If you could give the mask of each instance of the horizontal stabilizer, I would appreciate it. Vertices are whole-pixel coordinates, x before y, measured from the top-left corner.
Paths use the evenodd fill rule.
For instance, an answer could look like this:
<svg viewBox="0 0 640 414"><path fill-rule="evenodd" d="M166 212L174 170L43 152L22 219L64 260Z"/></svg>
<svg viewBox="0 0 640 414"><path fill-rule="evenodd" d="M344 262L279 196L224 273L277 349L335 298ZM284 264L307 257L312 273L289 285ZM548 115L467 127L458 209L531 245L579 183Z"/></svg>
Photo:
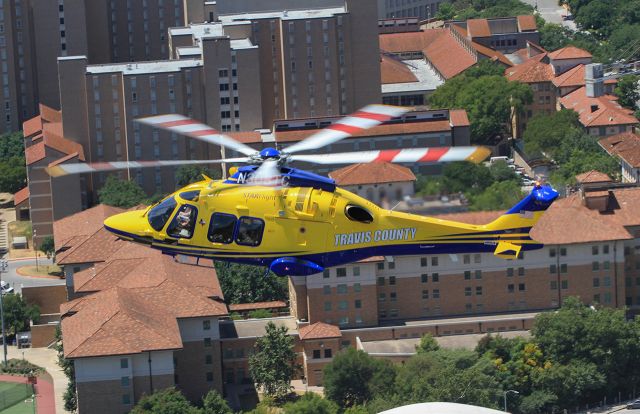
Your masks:
<svg viewBox="0 0 640 414"><path fill-rule="evenodd" d="M495 256L506 259L516 259L518 256L523 246L504 241L499 241L494 253Z"/></svg>

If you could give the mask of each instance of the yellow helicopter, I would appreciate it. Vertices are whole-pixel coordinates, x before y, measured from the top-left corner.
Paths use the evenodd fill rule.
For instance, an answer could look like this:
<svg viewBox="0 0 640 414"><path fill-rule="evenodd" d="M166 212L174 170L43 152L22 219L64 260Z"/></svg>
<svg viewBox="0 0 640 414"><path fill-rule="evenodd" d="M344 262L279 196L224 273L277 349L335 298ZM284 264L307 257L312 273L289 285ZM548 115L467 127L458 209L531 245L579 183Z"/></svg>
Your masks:
<svg viewBox="0 0 640 414"><path fill-rule="evenodd" d="M530 194L494 222L484 225L473 225L383 209L371 202L336 185L332 179L286 166L290 162L309 162L323 164L340 164L370 162L397 162L401 163L467 161L479 163L490 154L485 147L447 147L368 151L326 154L294 154L328 145L401 115L408 109L383 105L370 105L303 140L281 150L270 148L257 151L196 121L180 115L163 115L140 119L143 123L235 150L247 157L215 160L115 162L88 164L63 164L47 169L52 176L171 165L218 163L246 163L250 165L232 169L233 174L226 180L206 179L184 187L147 209L121 213L104 220L105 228L124 239L144 244L172 255L178 254L265 266L278 276L305 276L322 272L326 268L380 255L384 256L480 252L490 252L508 259L516 258L521 251L542 248L541 244L529 238L529 230L559 194L549 186L536 185Z"/></svg>

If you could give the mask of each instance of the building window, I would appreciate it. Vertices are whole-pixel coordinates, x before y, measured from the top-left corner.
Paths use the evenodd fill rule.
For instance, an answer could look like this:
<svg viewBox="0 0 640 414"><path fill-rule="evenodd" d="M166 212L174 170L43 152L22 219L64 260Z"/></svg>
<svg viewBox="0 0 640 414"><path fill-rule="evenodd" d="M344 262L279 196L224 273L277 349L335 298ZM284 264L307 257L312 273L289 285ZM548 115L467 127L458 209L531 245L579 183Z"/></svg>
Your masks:
<svg viewBox="0 0 640 414"><path fill-rule="evenodd" d="M471 272L469 271L464 271L464 279L466 280L470 280L471 278Z"/></svg>
<svg viewBox="0 0 640 414"><path fill-rule="evenodd" d="M609 245L603 245L603 254L609 254Z"/></svg>
<svg viewBox="0 0 640 414"><path fill-rule="evenodd" d="M525 268L523 267L519 267L518 270L518 276L525 276Z"/></svg>
<svg viewBox="0 0 640 414"><path fill-rule="evenodd" d="M347 285L345 284L341 284L337 285L337 293L340 294L346 294L347 292Z"/></svg>
<svg viewBox="0 0 640 414"><path fill-rule="evenodd" d="M124 387L128 387L130 384L130 380L128 376L125 376L121 377L121 386Z"/></svg>
<svg viewBox="0 0 640 414"><path fill-rule="evenodd" d="M324 349L324 358L332 358L332 350L328 348L326 349Z"/></svg>
<svg viewBox="0 0 640 414"><path fill-rule="evenodd" d="M380 302L384 302L386 299L386 294L384 293L379 293L378 301Z"/></svg>
<svg viewBox="0 0 640 414"><path fill-rule="evenodd" d="M557 282L558 281L550 281L550 289L553 290L557 290L558 287Z"/></svg>
<svg viewBox="0 0 640 414"><path fill-rule="evenodd" d="M560 273L562 274L566 274L568 272L568 268L567 264L561 264L560 267Z"/></svg>
<svg viewBox="0 0 640 414"><path fill-rule="evenodd" d="M356 309L360 309L362 308L362 304L360 299L356 299L354 302L354 308Z"/></svg>
<svg viewBox="0 0 640 414"><path fill-rule="evenodd" d="M474 254L474 263L481 263L481 255L479 254Z"/></svg>
<svg viewBox="0 0 640 414"><path fill-rule="evenodd" d="M519 291L525 291L526 289L525 283L521 283L517 286L519 286Z"/></svg>
<svg viewBox="0 0 640 414"><path fill-rule="evenodd" d="M212 356L211 354L207 354L206 356L205 354L205 364L210 365L212 364Z"/></svg>
<svg viewBox="0 0 640 414"><path fill-rule="evenodd" d="M593 302L596 303L600 303L600 294L594 294L593 297Z"/></svg>
<svg viewBox="0 0 640 414"><path fill-rule="evenodd" d="M120 365L121 369L125 369L128 368L128 358L121 358L120 361Z"/></svg>
<svg viewBox="0 0 640 414"><path fill-rule="evenodd" d="M122 404L127 405L131 404L130 398L130 394L123 394L122 397Z"/></svg>
<svg viewBox="0 0 640 414"><path fill-rule="evenodd" d="M213 373L211 372L207 372L206 375L206 381L209 382L213 382Z"/></svg>
<svg viewBox="0 0 640 414"><path fill-rule="evenodd" d="M567 256L567 249L565 247L561 247L563 248L560 248L560 256Z"/></svg>
<svg viewBox="0 0 640 414"><path fill-rule="evenodd" d="M434 266L438 266L438 257L431 257L431 265Z"/></svg>
<svg viewBox="0 0 640 414"><path fill-rule="evenodd" d="M343 300L338 302L338 309L341 310L346 310L348 309L348 305L347 301Z"/></svg>
<svg viewBox="0 0 640 414"><path fill-rule="evenodd" d="M396 277L394 276L390 276L389 279L389 285L395 285L396 283Z"/></svg>
<svg viewBox="0 0 640 414"><path fill-rule="evenodd" d="M611 285L611 277L609 276L605 276L604 279L604 286L606 287L610 287Z"/></svg>
<svg viewBox="0 0 640 414"><path fill-rule="evenodd" d="M336 276L339 277L345 277L347 276L347 272L346 268L337 268L336 271Z"/></svg>
<svg viewBox="0 0 640 414"><path fill-rule="evenodd" d="M463 263L466 264L470 264L470 256L471 255L467 254L463 256Z"/></svg>
<svg viewBox="0 0 640 414"><path fill-rule="evenodd" d="M592 262L592 271L598 271L599 269L599 262Z"/></svg>
<svg viewBox="0 0 640 414"><path fill-rule="evenodd" d="M428 262L426 257L422 257L421 260L421 267L426 267L428 264Z"/></svg>
<svg viewBox="0 0 640 414"><path fill-rule="evenodd" d="M378 276L377 281L378 286L383 286L385 285L385 281L384 277L379 277Z"/></svg>
<svg viewBox="0 0 640 414"><path fill-rule="evenodd" d="M438 299L440 298L440 294L439 289L435 289L432 291L432 295L433 299Z"/></svg>
<svg viewBox="0 0 640 414"><path fill-rule="evenodd" d="M353 276L355 277L360 276L360 269L357 265L356 267L353 267Z"/></svg>
<svg viewBox="0 0 640 414"><path fill-rule="evenodd" d="M428 299L429 297L429 290L422 290L422 299Z"/></svg>
<svg viewBox="0 0 640 414"><path fill-rule="evenodd" d="M471 296L472 294L472 288L470 287L466 287L465 286L464 291L465 296Z"/></svg>
<svg viewBox="0 0 640 414"><path fill-rule="evenodd" d="M508 284L507 289L508 289L508 293L514 293L515 289L515 285L513 284Z"/></svg>
<svg viewBox="0 0 640 414"><path fill-rule="evenodd" d="M568 289L568 280L562 280L561 283L561 289L565 290Z"/></svg>
<svg viewBox="0 0 640 414"><path fill-rule="evenodd" d="M610 262L608 261L604 261L603 264L603 269L605 270L609 270L610 268Z"/></svg>
<svg viewBox="0 0 640 414"><path fill-rule="evenodd" d="M377 265L377 269L380 270L384 270L384 262L379 263Z"/></svg>
<svg viewBox="0 0 640 414"><path fill-rule="evenodd" d="M331 289L330 285L324 285L323 288L323 294L328 295L332 294L331 293Z"/></svg>
<svg viewBox="0 0 640 414"><path fill-rule="evenodd" d="M323 272L323 278L329 278L330 276L330 271L329 269L325 269Z"/></svg>
<svg viewBox="0 0 640 414"><path fill-rule="evenodd" d="M432 276L432 282L436 283L439 282L439 274L437 273L433 273Z"/></svg>
<svg viewBox="0 0 640 414"><path fill-rule="evenodd" d="M482 295L482 288L481 286L477 286L476 289L476 295Z"/></svg>
<svg viewBox="0 0 640 414"><path fill-rule="evenodd" d="M556 257L556 250L555 248L551 248L549 251L549 256L552 257Z"/></svg>
<svg viewBox="0 0 640 414"><path fill-rule="evenodd" d="M482 271L480 270L475 270L475 279L482 279Z"/></svg>
<svg viewBox="0 0 640 414"><path fill-rule="evenodd" d="M598 246L592 246L592 255L598 255L599 253L599 251Z"/></svg>
<svg viewBox="0 0 640 414"><path fill-rule="evenodd" d="M512 268L507 268L507 277L513 277L514 275L514 269Z"/></svg>
<svg viewBox="0 0 640 414"><path fill-rule="evenodd" d="M360 292L361 290L361 284L359 283L355 283L353 286L353 291L356 292Z"/></svg>
<svg viewBox="0 0 640 414"><path fill-rule="evenodd" d="M207 338L209 337L205 338L204 339L204 347L211 347L212 345L212 343L211 338Z"/></svg>
<svg viewBox="0 0 640 414"><path fill-rule="evenodd" d="M428 274L422 274L421 277L421 282L423 283L427 283L428 281Z"/></svg>
<svg viewBox="0 0 640 414"><path fill-rule="evenodd" d="M598 287L600 286L600 279L596 277L597 278L593 278L593 287L597 288Z"/></svg>
<svg viewBox="0 0 640 414"><path fill-rule="evenodd" d="M203 322L202 320L203 326L203 330L210 330L211 328L211 321L209 320L204 320Z"/></svg>
<svg viewBox="0 0 640 414"><path fill-rule="evenodd" d="M395 302L397 299L397 293L395 292L390 292L390 300L391 302Z"/></svg>
<svg viewBox="0 0 640 414"><path fill-rule="evenodd" d="M549 272L552 274L558 273L557 272L557 266L555 264L551 264L549 268Z"/></svg>
<svg viewBox="0 0 640 414"><path fill-rule="evenodd" d="M327 301L325 302L324 303L324 311L331 311L332 309L332 302L328 301Z"/></svg>

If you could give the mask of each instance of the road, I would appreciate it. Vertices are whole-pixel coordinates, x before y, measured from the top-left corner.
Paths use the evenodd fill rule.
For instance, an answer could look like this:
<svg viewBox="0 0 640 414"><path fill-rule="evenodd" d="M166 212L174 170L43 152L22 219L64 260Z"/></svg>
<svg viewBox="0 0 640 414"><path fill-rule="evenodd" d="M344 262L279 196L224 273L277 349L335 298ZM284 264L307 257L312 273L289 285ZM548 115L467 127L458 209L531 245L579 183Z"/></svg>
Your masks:
<svg viewBox="0 0 640 414"><path fill-rule="evenodd" d="M55 279L31 277L22 276L16 273L17 268L25 266L35 266L36 263L34 259L25 259L23 260L10 260L8 263L7 272L2 274L2 280L10 284L15 289L16 293L21 292L21 288L25 286L29 287L34 286L59 285L65 284L65 279ZM38 264L45 265L52 264L52 260L43 257L38 259Z"/></svg>
<svg viewBox="0 0 640 414"><path fill-rule="evenodd" d="M561 16L566 13L565 9L558 5L558 0L522 0L523 2L535 7L536 6L541 16L548 22L562 25L572 30L576 31L576 26L574 21L564 21Z"/></svg>

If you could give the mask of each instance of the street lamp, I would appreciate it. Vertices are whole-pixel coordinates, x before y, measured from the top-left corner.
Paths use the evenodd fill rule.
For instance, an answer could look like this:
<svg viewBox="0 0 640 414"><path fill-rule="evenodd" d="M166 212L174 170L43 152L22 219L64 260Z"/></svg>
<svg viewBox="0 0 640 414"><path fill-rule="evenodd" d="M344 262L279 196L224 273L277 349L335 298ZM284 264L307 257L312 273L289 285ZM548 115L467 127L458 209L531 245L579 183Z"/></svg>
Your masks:
<svg viewBox="0 0 640 414"><path fill-rule="evenodd" d="M519 394L519 392L515 390L506 390L508 391L504 391L503 396L504 394L504 411L507 412L507 395L510 393Z"/></svg>
<svg viewBox="0 0 640 414"><path fill-rule="evenodd" d="M36 242L37 233L36 229L33 229L33 241L32 241L35 252L36 267L36 271L39 271L38 264L38 252Z"/></svg>

